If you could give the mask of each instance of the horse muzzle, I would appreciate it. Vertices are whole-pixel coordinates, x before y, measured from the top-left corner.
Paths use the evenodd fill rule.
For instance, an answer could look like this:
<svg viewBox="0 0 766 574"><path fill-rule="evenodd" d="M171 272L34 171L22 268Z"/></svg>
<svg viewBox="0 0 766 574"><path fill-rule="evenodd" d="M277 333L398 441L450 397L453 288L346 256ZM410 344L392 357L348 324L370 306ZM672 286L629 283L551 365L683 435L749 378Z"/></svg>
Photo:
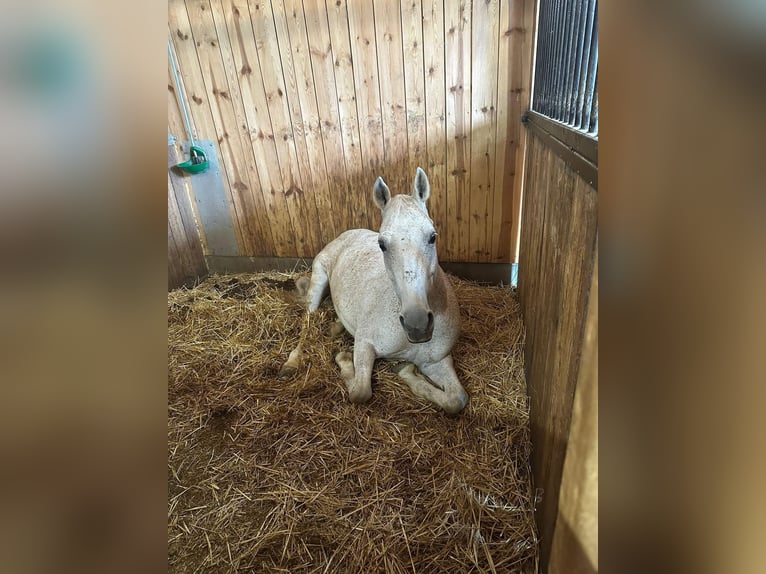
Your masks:
<svg viewBox="0 0 766 574"><path fill-rule="evenodd" d="M432 311L420 311L416 312L411 312L400 315L399 319L410 343L424 343L430 341L433 335L434 317Z"/></svg>

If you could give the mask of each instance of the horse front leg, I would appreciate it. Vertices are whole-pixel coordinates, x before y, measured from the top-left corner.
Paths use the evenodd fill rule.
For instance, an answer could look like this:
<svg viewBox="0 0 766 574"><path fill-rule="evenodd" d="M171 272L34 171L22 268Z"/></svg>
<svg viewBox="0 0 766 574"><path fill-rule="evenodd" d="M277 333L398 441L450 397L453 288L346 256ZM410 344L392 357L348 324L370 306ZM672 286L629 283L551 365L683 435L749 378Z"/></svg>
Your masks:
<svg viewBox="0 0 766 574"><path fill-rule="evenodd" d="M347 351L340 352L335 356L335 360L341 370L341 375L346 385L350 400L355 403L363 403L368 401L372 396L371 381L371 376L376 355L373 346L367 343L355 342L353 355Z"/></svg>
<svg viewBox="0 0 766 574"><path fill-rule="evenodd" d="M398 371L398 375L406 382L415 395L433 402L449 414L458 414L464 409L468 402L468 397L455 372L451 355L435 363L421 365L420 369L427 379L415 371L415 367L412 363L408 363Z"/></svg>

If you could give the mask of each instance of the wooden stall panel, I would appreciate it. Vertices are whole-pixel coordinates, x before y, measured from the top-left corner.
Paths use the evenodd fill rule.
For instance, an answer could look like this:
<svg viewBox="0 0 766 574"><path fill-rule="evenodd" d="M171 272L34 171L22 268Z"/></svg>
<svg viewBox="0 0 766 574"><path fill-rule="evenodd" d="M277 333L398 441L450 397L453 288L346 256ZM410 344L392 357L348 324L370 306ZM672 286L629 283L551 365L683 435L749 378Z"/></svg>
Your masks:
<svg viewBox="0 0 766 574"><path fill-rule="evenodd" d="M597 193L560 158L538 138L530 135L528 154L519 271L519 288L526 329L525 363L531 412L530 416L533 447L532 465L537 487L543 489L543 498L537 512L542 561L546 564L558 509L559 490L566 447L569 437L572 408L577 382L590 287L593 274L597 228Z"/></svg>
<svg viewBox="0 0 766 574"><path fill-rule="evenodd" d="M410 193L416 166L426 168L432 187L431 214L440 233L439 252L442 261L508 263L514 259L521 191L516 173L523 164L519 120L528 96L531 26L535 0L261 0L169 0L169 33L176 51L197 138L215 141L241 256L311 257L343 230L359 227L378 228L381 216L370 195L375 178L383 175L394 193ZM170 128L180 142L186 139L175 101L169 97Z"/></svg>
<svg viewBox="0 0 766 574"><path fill-rule="evenodd" d="M578 574L593 574L598 571L598 262L597 256L590 290L584 340L567 450L561 483L558 514L552 544L548 573L553 574L572 572Z"/></svg>

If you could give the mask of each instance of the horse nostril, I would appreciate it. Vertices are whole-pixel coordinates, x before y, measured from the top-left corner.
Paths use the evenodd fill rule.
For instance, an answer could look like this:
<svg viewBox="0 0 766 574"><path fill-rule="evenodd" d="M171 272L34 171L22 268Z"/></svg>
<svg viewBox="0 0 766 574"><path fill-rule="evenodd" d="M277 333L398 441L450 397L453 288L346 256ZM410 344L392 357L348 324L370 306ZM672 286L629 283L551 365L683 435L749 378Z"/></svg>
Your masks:
<svg viewBox="0 0 766 574"><path fill-rule="evenodd" d="M433 313L429 311L428 314L428 327L429 331L433 326L433 322L434 318Z"/></svg>
<svg viewBox="0 0 766 574"><path fill-rule="evenodd" d="M402 326L403 328L404 326L404 319L402 315L400 315L399 318L400 322Z"/></svg>

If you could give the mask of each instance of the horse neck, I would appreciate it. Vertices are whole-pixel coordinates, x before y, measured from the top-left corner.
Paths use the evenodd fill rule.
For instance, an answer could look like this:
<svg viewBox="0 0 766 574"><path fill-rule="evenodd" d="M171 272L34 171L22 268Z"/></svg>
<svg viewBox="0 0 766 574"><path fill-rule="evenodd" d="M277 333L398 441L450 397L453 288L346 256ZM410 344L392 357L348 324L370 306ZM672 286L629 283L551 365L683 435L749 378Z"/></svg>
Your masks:
<svg viewBox="0 0 766 574"><path fill-rule="evenodd" d="M437 258L437 268L432 285L427 295L428 295L429 305L436 307L440 304L446 303L447 296L446 285L447 280L444 272L439 264Z"/></svg>

